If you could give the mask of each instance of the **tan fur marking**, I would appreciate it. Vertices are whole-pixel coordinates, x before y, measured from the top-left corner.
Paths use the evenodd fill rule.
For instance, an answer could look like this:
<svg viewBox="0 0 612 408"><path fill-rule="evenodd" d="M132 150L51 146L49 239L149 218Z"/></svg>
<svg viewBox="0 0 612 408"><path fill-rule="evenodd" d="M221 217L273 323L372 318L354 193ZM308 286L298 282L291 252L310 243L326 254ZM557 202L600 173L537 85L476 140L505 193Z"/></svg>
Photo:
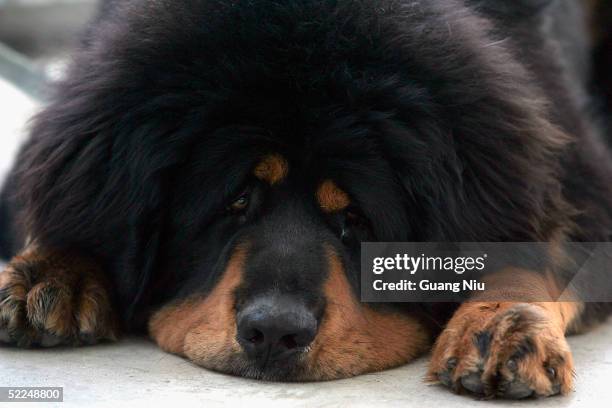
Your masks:
<svg viewBox="0 0 612 408"><path fill-rule="evenodd" d="M475 296L471 301L493 299L498 301L509 300L509 304L529 302L548 311L555 324L565 332L574 326L584 307L582 302L555 301L562 292L558 287L553 276L549 273L544 275L524 270L511 269L487 276L484 280L488 288L486 292ZM525 300L522 302L515 301L518 299Z"/></svg>
<svg viewBox="0 0 612 408"><path fill-rule="evenodd" d="M203 299L199 297L186 300L163 308L154 314L149 323L149 332L153 339L165 350L172 353L183 355L204 366L214 369L223 369L217 364L228 355L239 351L239 346L236 341L236 326L234 308L233 290L241 283L243 265L246 252L243 248L237 248L233 254L223 275L210 294Z"/></svg>
<svg viewBox="0 0 612 408"><path fill-rule="evenodd" d="M301 380L321 380L346 377L400 365L426 351L430 344L429 337L417 321L407 316L391 313L381 313L360 304L354 297L344 274L341 263L337 256L329 251L330 274L325 286L328 305L317 337L304 357ZM246 250L242 249L235 251L222 278L206 298L193 298L163 308L154 314L149 324L150 333L160 346L167 351L185 356L198 364L211 369L226 371L232 366L244 364L244 355L236 339L236 326L233 293L241 281Z"/></svg>
<svg viewBox="0 0 612 408"><path fill-rule="evenodd" d="M283 157L277 154L272 154L263 158L256 166L254 170L254 175L259 179L266 182L271 185L274 185L279 183L286 178L288 171L288 163Z"/></svg>
<svg viewBox="0 0 612 408"><path fill-rule="evenodd" d="M509 269L486 277L487 291L474 295L471 301L462 303L435 344L428 376L431 381L438 381L438 374L447 372L447 363L452 357L458 361L451 378L458 385L462 377L483 368L481 379L485 387L508 378L518 378L540 396L554 395L555 383L564 395L571 390L573 375L572 356L564 336L575 324L584 306L582 302L555 302L546 300L555 298L559 291L551 277L525 270ZM473 341L479 333L490 333L491 340L487 357L483 359ZM516 368L513 373L506 364L527 340L533 345L533 349L516 362ZM555 369L556 377L552 380L547 373L547 366ZM493 380L501 375L502 380ZM525 299L521 303L515 299Z"/></svg>
<svg viewBox="0 0 612 408"><path fill-rule="evenodd" d="M94 260L68 252L46 250L33 244L14 257L4 271L0 272L0 289L4 289L4 297L0 303L0 331L4 323L11 332L20 333L18 346L27 346L40 342L44 335L51 334L63 343L71 343L94 342L101 339L115 339L117 334L117 322L112 310L108 293L108 284L99 266ZM88 298L89 302L79 301Z"/></svg>
<svg viewBox="0 0 612 408"><path fill-rule="evenodd" d="M366 305L360 304L354 295L345 275L340 259L329 249L328 256L330 268L329 277L324 287L327 303L326 309L318 335L311 347L308 364L311 371L308 377L312 379L330 379L351 376L392 367L406 363L427 350L430 345L429 336L423 327L413 318L397 313L385 313L377 311Z"/></svg>
<svg viewBox="0 0 612 408"><path fill-rule="evenodd" d="M317 200L320 206L324 211L329 213L344 210L350 205L350 199L347 193L342 190L331 180L325 180L320 185L316 193Z"/></svg>

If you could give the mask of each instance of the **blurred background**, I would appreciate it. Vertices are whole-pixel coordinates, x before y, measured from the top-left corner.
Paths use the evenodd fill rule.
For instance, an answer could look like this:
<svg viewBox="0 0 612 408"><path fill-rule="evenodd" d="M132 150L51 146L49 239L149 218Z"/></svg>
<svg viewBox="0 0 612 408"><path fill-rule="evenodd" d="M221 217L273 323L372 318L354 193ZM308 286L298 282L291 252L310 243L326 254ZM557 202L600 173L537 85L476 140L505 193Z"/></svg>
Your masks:
<svg viewBox="0 0 612 408"><path fill-rule="evenodd" d="M26 132L28 120L45 97L46 84L61 77L65 65L69 58L71 49L78 40L79 34L96 9L96 0L0 0L0 184L11 165L16 151Z"/></svg>
<svg viewBox="0 0 612 408"><path fill-rule="evenodd" d="M0 76L9 81L33 96L39 96L41 90L37 81L55 78L59 76L79 33L95 10L96 0L0 0Z"/></svg>

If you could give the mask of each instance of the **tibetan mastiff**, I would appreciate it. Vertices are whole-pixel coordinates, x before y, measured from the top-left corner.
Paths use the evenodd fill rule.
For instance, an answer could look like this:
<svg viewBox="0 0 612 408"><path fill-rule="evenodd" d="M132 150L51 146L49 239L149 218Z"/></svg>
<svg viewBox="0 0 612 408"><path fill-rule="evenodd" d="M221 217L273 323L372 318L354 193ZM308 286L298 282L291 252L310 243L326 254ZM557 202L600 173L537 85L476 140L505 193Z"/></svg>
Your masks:
<svg viewBox="0 0 612 408"><path fill-rule="evenodd" d="M602 320L612 308L606 303L503 301L504 288L510 280L529 300L555 283L554 269L545 274L519 269L490 279L502 300L419 304L368 304L359 302L360 242L370 241L435 241L524 242L609 241L612 236L612 159L604 133L609 98L606 25L596 23L605 13L596 2L565 0L198 0L106 1L88 27L66 73L31 127L31 132L4 187L1 204L2 253L10 261L0 275L0 341L20 347L91 344L130 331L146 331L160 347L212 370L265 380L304 381L336 379L401 365L432 349L428 378L456 391L509 399L570 392L574 367L565 335Z"/></svg>

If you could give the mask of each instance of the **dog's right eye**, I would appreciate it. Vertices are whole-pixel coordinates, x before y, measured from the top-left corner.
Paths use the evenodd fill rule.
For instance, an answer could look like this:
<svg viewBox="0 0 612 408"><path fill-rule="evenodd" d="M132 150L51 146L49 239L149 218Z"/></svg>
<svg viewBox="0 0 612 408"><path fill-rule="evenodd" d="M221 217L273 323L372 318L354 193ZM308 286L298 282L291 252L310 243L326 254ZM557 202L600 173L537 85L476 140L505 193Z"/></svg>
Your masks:
<svg viewBox="0 0 612 408"><path fill-rule="evenodd" d="M346 244L353 244L358 243L367 239L371 230L367 219L359 209L351 206L342 213L343 220L341 225L340 238Z"/></svg>
<svg viewBox="0 0 612 408"><path fill-rule="evenodd" d="M243 212L248 208L250 200L250 191L245 191L227 207L228 212L233 213L239 213Z"/></svg>

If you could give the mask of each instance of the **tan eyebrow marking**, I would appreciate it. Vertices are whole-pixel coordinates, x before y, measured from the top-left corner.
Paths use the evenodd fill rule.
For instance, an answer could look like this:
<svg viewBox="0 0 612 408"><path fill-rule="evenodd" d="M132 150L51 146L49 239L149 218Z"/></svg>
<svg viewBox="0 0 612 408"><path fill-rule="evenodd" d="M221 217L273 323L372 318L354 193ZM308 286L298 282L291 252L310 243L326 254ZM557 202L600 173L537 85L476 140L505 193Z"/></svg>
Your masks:
<svg viewBox="0 0 612 408"><path fill-rule="evenodd" d="M256 166L254 170L254 175L259 179L273 185L282 181L288 175L288 163L280 154L271 154L264 157Z"/></svg>
<svg viewBox="0 0 612 408"><path fill-rule="evenodd" d="M322 182L316 192L316 197L319 204L323 211L328 212L328 213L342 210L347 208L350 204L350 199L347 193L340 189L333 181L328 179Z"/></svg>

